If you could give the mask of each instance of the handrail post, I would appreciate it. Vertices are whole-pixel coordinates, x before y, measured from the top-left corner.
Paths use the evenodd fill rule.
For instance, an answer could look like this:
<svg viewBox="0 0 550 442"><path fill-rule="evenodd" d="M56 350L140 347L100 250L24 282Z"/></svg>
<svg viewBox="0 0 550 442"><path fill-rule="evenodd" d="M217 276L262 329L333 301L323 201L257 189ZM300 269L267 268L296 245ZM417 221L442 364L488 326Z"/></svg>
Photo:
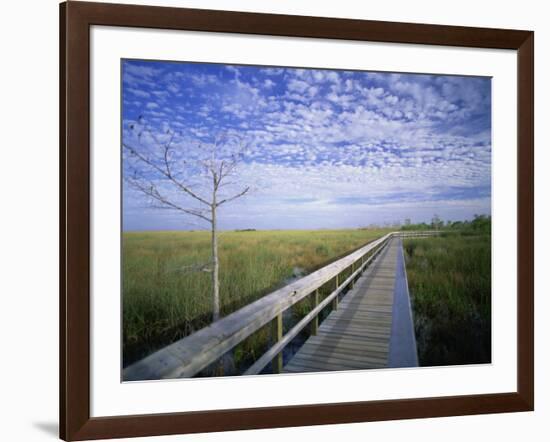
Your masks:
<svg viewBox="0 0 550 442"><path fill-rule="evenodd" d="M283 335L283 330L282 311L272 320L272 332L273 344L275 344L281 340ZM272 370L274 374L278 374L282 372L283 364L283 354L281 350L273 359L272 362Z"/></svg>
<svg viewBox="0 0 550 442"><path fill-rule="evenodd" d="M332 306L333 310L337 310L338 308L338 295L336 295L333 300L332 302ZM339 285L339 274L336 274L335 283L335 289L338 289Z"/></svg>
<svg viewBox="0 0 550 442"><path fill-rule="evenodd" d="M311 322L311 335L315 336L318 332L319 320L319 318L317 314L314 319ZM316 308L318 306L319 302L319 289L316 289L314 293L313 294L313 308L312 310Z"/></svg>
<svg viewBox="0 0 550 442"><path fill-rule="evenodd" d="M352 263L351 268L351 270L352 276L355 270L355 263ZM353 278L350 284L350 288L353 289L355 282L355 278Z"/></svg>

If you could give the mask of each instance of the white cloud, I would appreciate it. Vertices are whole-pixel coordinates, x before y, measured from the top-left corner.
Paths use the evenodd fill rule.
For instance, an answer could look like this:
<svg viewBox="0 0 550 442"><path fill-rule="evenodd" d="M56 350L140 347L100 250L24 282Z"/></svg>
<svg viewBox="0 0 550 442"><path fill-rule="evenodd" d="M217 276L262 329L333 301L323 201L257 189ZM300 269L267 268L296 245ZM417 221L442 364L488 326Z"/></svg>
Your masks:
<svg viewBox="0 0 550 442"><path fill-rule="evenodd" d="M301 80L291 79L288 83L287 87L290 91L294 91L300 93L302 93L309 88L310 85L306 82Z"/></svg>
<svg viewBox="0 0 550 442"><path fill-rule="evenodd" d="M125 90L138 97L143 98L148 98L152 95L149 92L142 90L129 87L130 88L126 88Z"/></svg>

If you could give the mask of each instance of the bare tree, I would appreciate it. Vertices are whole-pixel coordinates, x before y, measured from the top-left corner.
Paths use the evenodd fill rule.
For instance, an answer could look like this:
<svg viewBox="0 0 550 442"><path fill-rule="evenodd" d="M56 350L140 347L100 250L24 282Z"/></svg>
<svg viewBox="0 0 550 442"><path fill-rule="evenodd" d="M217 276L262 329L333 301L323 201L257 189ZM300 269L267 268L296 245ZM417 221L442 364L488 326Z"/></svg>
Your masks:
<svg viewBox="0 0 550 442"><path fill-rule="evenodd" d="M238 165L242 160L245 147L239 137L224 134L218 137L211 143L193 143L188 141L179 133L167 128L162 133L154 132L140 115L137 122L130 125L123 139L125 173L124 178L130 187L149 197L154 207L173 210L206 224L211 232L211 258L209 262L192 266L184 269L210 272L212 281L213 321L217 321L220 316L218 234L218 207L242 197L249 191L251 187L240 187L235 179Z"/></svg>

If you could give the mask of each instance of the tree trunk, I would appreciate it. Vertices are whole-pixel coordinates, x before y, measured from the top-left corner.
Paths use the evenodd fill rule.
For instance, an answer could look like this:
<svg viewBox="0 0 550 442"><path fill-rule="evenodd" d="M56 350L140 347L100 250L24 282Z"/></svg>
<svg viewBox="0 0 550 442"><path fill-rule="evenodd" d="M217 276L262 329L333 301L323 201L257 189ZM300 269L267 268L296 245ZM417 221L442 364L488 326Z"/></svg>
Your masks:
<svg viewBox="0 0 550 442"><path fill-rule="evenodd" d="M216 195L215 191L211 210L212 214L211 232L212 236L211 240L212 250L212 283L213 305L213 322L217 321L220 316L219 284L219 261L218 256L217 233L216 206Z"/></svg>

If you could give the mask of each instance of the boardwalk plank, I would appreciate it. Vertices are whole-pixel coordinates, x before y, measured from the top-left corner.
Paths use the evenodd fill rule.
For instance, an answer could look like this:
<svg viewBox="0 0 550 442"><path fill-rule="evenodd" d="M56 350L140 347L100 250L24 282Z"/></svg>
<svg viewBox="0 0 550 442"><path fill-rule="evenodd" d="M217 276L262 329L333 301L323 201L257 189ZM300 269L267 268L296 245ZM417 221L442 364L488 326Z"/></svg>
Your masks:
<svg viewBox="0 0 550 442"><path fill-rule="evenodd" d="M369 349L369 352L357 352L356 349L351 350L342 348L338 346L336 347L330 347L322 345L316 346L311 345L302 351L302 357L307 355L312 356L319 356L325 359L333 357L338 359L364 361L381 363L385 363L388 355L388 351L384 351Z"/></svg>
<svg viewBox="0 0 550 442"><path fill-rule="evenodd" d="M316 367L328 367L345 370L346 369L360 369L366 366L372 366L376 365L381 366L385 365L386 358L366 358L356 355L352 357L348 355L339 356L335 354L319 353L304 353L301 357L307 358L308 364L312 364Z"/></svg>
<svg viewBox="0 0 550 442"><path fill-rule="evenodd" d="M329 342L325 341L321 343L308 345L308 348L314 349L316 351L324 351L336 354L348 354L353 355L357 354L364 357L368 357L371 353L376 358L383 357L387 357L389 350L388 346L384 346L377 343L368 342L363 344L362 351L357 353L357 346L347 342L335 342L337 341Z"/></svg>
<svg viewBox="0 0 550 442"><path fill-rule="evenodd" d="M322 344L328 347L335 346L349 347L350 349L357 350L357 347L362 345L371 347L376 348L384 349L387 351L388 346L386 340L377 338L370 337L354 338L356 337L344 336L340 337L335 335L325 335L317 340L311 340L311 345Z"/></svg>

